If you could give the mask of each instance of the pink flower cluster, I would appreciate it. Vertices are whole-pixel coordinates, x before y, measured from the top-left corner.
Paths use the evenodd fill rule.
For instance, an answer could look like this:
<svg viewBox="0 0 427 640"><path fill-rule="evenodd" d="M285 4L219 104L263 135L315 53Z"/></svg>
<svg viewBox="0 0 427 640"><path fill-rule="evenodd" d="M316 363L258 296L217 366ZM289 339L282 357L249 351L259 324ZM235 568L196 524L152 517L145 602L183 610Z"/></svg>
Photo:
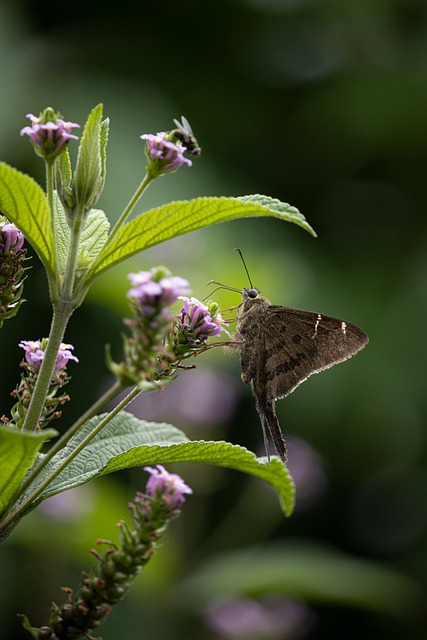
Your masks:
<svg viewBox="0 0 427 640"><path fill-rule="evenodd" d="M127 296L137 301L146 315L172 304L177 301L179 297L186 293L189 293L189 284L187 280L178 276L172 276L165 270L160 267L155 267L148 271L143 271L128 274L128 278L134 287L128 291Z"/></svg>
<svg viewBox="0 0 427 640"><path fill-rule="evenodd" d="M78 139L78 137L71 133L72 128L81 126L78 124L65 121L59 118L54 121L49 121L43 122L41 117L37 117L32 114L26 114L32 124L23 128L20 133L21 135L28 135L34 144L49 155L56 155L69 139Z"/></svg>
<svg viewBox="0 0 427 640"><path fill-rule="evenodd" d="M146 485L146 492L149 497L153 499L159 499L172 511L179 508L185 501L185 494L193 494L192 490L183 480L179 475L169 473L162 465L158 464L155 468L148 466L143 468L151 474Z"/></svg>
<svg viewBox="0 0 427 640"><path fill-rule="evenodd" d="M216 304L208 306L197 299L193 297L190 299L182 295L181 298L184 302L184 306L181 310L180 327L181 331L186 335L188 340L204 341L211 337L218 337L223 331L229 336L229 332L222 325L226 324L218 310ZM214 307L216 312L212 314Z"/></svg>
<svg viewBox="0 0 427 640"><path fill-rule="evenodd" d="M19 344L25 351L25 358L28 364L37 368L40 368L42 362L44 357L47 344L47 340L27 341L22 340ZM73 360L78 362L78 358L70 352L75 348L70 344L61 343L56 360L55 371L58 372L64 369L67 365L69 360Z"/></svg>
<svg viewBox="0 0 427 640"><path fill-rule="evenodd" d="M179 168L185 162L188 166L192 166L192 162L182 154L186 151L186 147L180 144L176 144L167 139L167 133L163 132L155 134L148 134L140 135L141 139L146 140L147 150L147 156L150 161L157 160L160 164L159 169L161 172L174 171Z"/></svg>

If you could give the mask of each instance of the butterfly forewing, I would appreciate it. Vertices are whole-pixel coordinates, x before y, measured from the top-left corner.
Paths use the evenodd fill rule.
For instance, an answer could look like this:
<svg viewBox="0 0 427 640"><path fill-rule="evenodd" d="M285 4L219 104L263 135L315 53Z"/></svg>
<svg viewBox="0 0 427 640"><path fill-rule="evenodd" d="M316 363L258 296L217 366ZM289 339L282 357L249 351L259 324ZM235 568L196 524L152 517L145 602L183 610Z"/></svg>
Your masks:
<svg viewBox="0 0 427 640"><path fill-rule="evenodd" d="M366 345L368 338L364 331L355 325L334 317L282 306L270 305L264 309L265 322L264 326L266 350L264 363L267 388L267 397L277 399L286 396L311 375L345 360L351 357Z"/></svg>

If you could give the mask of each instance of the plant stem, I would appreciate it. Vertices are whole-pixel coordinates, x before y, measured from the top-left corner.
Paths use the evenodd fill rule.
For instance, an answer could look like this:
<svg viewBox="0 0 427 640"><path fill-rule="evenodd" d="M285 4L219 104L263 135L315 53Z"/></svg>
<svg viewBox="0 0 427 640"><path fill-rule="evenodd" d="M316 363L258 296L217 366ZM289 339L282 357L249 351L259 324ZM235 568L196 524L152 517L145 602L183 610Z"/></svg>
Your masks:
<svg viewBox="0 0 427 640"><path fill-rule="evenodd" d="M0 525L0 533L9 529L11 530L16 523L24 514L32 503L41 495L44 490L70 463L89 443L111 420L115 416L129 404L132 400L138 396L141 392L136 386L96 427L79 443L79 444L61 464L23 501L18 508L7 517Z"/></svg>
<svg viewBox="0 0 427 640"><path fill-rule="evenodd" d="M67 324L70 317L77 305L73 297L73 290L77 263L80 238L84 222L84 216L79 211L75 218L73 227L71 231L66 268L59 297L57 292L60 280L60 275L56 280L56 288L52 302L54 311L48 343L23 427L23 430L36 430L44 405L45 400L51 381L59 349L62 342ZM53 179L51 163L46 166L51 168L47 173L48 182ZM53 196L49 196L52 184L48 185L48 198L51 197L53 206ZM54 236L54 247L56 245Z"/></svg>
<svg viewBox="0 0 427 640"><path fill-rule="evenodd" d="M58 266L55 224L53 193L53 173L54 161L46 160L46 190L51 216L55 273L55 279L49 281L50 285L50 292L54 306L54 310L48 343L43 360L22 429L32 431L37 429L39 420L44 406L45 398L49 388L56 361L57 354L64 335L66 326L72 310L63 305L55 304L54 300L58 301L58 287L60 279Z"/></svg>
<svg viewBox="0 0 427 640"><path fill-rule="evenodd" d="M36 384L31 399L22 430L34 431L38 429L38 424L44 405L45 400L51 381L60 345L62 341L70 314L65 311L54 311L47 347L43 359L37 378Z"/></svg>
<svg viewBox="0 0 427 640"><path fill-rule="evenodd" d="M125 388L120 381L116 381L77 421L73 424L49 450L37 466L33 468L31 472L21 485L17 493L13 499L14 502L21 496L42 470L57 452L61 450L82 426L86 422L98 413L103 407L114 399Z"/></svg>
<svg viewBox="0 0 427 640"><path fill-rule="evenodd" d="M146 173L143 179L133 195L117 221L114 226L109 235L108 241L115 237L122 225L123 225L135 206L150 183L153 179L153 175Z"/></svg>
<svg viewBox="0 0 427 640"><path fill-rule="evenodd" d="M51 226L53 242L53 247L52 247L54 259L55 281L56 285L59 281L59 264L57 252L57 244L55 240L56 236L54 209L54 201L53 197L54 191L54 178L53 169L55 160L47 159L46 161L46 188L47 198L49 206L51 218Z"/></svg>

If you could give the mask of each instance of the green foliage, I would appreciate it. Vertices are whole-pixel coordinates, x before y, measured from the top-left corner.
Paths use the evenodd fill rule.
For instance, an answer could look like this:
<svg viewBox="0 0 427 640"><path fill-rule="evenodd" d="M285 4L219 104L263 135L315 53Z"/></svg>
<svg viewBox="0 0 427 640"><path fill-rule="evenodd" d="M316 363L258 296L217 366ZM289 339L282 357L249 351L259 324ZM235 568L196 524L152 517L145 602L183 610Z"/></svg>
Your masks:
<svg viewBox="0 0 427 640"><path fill-rule="evenodd" d="M107 240L110 223L102 210L95 209L91 209L86 217L80 240L78 258L78 270L84 270L97 255ZM59 264L59 272L64 275L66 266L70 239L70 229L67 223L64 209L59 199L55 196L54 203L55 227L57 231L57 253Z"/></svg>
<svg viewBox="0 0 427 640"><path fill-rule="evenodd" d="M5 509L17 490L28 470L32 465L37 453L40 449L45 441L55 436L58 433L52 429L47 429L41 432L31 433L3 427L0 430L0 514Z"/></svg>
<svg viewBox="0 0 427 640"><path fill-rule="evenodd" d="M71 189L72 179L72 169L70 156L68 147L65 147L61 154L57 158L54 166L55 168L55 181L57 193L58 193L60 198L66 202L72 203Z"/></svg>
<svg viewBox="0 0 427 640"><path fill-rule="evenodd" d="M241 198L227 197L202 197L187 201L172 202L144 213L121 227L117 234L109 241L105 245L96 262L94 269L94 275L98 275L114 265L139 252L162 242L206 226L244 217L275 217L285 221L296 223L315 236L314 231L306 221L304 217L295 207L266 196L254 195Z"/></svg>
<svg viewBox="0 0 427 640"><path fill-rule="evenodd" d="M105 428L88 443L85 447L31 504L28 510L32 509L41 501L53 495L85 483L94 478L127 468L149 464L185 462L197 462L216 465L244 472L260 478L272 485L279 494L285 514L290 516L294 503L294 485L290 475L282 463L274 457L268 465L266 458L256 458L254 454L239 446L224 442L197 441L189 442L183 432L169 424L148 422L143 421L126 412L121 412L111 420ZM56 454L21 498L23 501L72 454L75 449L102 420L106 414L90 419L60 452Z"/></svg>
<svg viewBox="0 0 427 640"><path fill-rule="evenodd" d="M52 229L50 209L45 193L33 179L4 163L0 163L0 209L7 218L17 225L37 252L47 271L53 274L54 266Z"/></svg>
<svg viewBox="0 0 427 640"><path fill-rule="evenodd" d="M191 601L191 606L201 610L208 603L217 598L231 598L274 593L315 603L332 603L394 616L404 615L421 594L419 584L399 572L369 561L365 561L316 543L289 541L285 544L270 545L266 548L250 548L213 557L210 561L199 567L180 587L183 604Z"/></svg>
<svg viewBox="0 0 427 640"><path fill-rule="evenodd" d="M80 143L76 167L73 180L73 190L77 206L85 212L89 211L98 199L102 192L105 180L106 150L106 146L108 138L108 120L101 122L102 117L103 105L100 104L89 114Z"/></svg>

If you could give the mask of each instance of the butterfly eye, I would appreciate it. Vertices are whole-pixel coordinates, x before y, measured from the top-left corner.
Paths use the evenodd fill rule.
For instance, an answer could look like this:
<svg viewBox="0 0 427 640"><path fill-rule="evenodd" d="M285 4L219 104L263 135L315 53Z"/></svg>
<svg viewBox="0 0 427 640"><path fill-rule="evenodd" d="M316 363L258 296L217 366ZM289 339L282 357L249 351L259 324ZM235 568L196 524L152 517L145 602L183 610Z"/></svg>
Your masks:
<svg viewBox="0 0 427 640"><path fill-rule="evenodd" d="M258 297L259 293L260 292L256 289L252 288L250 289L248 289L248 297L252 299L254 299Z"/></svg>

